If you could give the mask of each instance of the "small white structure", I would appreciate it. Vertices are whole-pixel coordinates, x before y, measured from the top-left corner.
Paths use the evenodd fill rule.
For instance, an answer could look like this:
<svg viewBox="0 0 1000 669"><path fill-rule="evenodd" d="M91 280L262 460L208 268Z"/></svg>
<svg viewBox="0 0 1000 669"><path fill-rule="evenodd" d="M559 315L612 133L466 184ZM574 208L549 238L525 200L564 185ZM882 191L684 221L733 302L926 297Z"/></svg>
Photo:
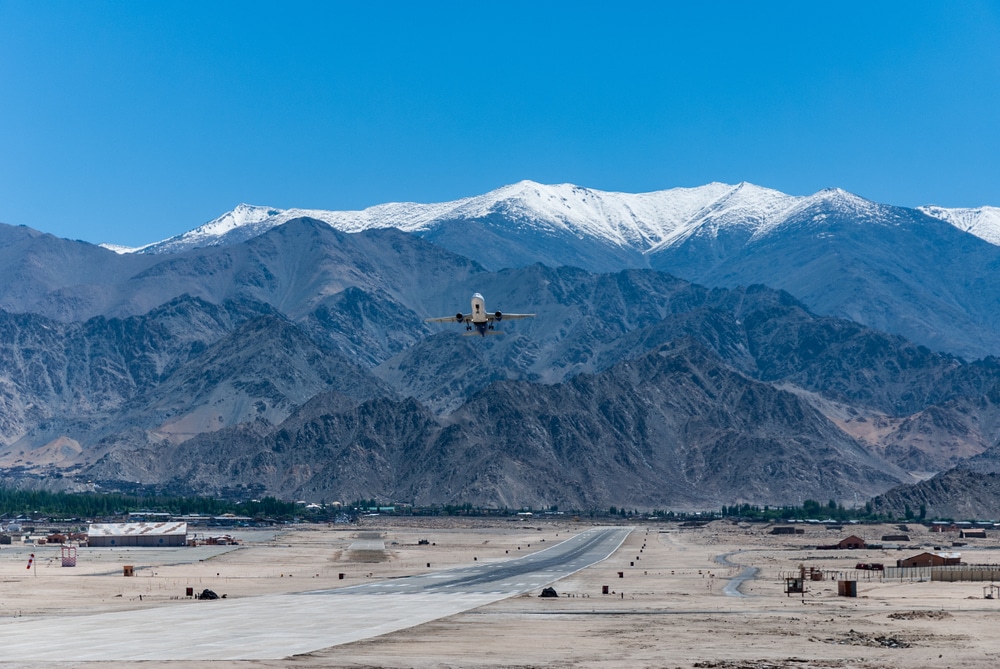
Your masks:
<svg viewBox="0 0 1000 669"><path fill-rule="evenodd" d="M88 545L92 547L152 547L183 546L187 545L187 522L158 522L156 523L134 523L90 524L88 531Z"/></svg>

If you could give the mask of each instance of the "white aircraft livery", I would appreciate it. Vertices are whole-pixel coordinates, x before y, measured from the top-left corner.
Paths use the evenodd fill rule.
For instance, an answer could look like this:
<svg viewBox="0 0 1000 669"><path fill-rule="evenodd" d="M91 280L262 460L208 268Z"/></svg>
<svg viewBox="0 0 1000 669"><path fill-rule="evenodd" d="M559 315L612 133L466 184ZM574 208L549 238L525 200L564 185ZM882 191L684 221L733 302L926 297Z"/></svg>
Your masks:
<svg viewBox="0 0 1000 669"><path fill-rule="evenodd" d="M466 324L466 336L478 334L482 336L503 334L502 332L494 329L494 323L504 320L520 319L534 317L536 314L509 314L498 311L491 313L486 312L484 297L479 293L474 293L471 299L471 312L467 314L458 313L454 316L433 318L426 319L425 322L457 322Z"/></svg>

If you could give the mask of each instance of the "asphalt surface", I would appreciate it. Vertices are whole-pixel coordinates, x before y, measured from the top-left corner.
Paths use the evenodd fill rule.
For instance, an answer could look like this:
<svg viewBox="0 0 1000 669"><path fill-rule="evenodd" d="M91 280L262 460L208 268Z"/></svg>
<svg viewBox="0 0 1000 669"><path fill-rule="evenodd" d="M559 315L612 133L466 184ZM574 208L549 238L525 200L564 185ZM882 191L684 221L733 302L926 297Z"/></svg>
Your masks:
<svg viewBox="0 0 1000 669"><path fill-rule="evenodd" d="M536 590L609 557L620 546L632 528L593 528L541 551L510 560L478 563L466 567L343 588L282 595L172 604L156 608L101 614L0 620L0 644L6 657L22 662L59 661L278 659L387 633L469 610L498 600Z"/></svg>
<svg viewBox="0 0 1000 669"><path fill-rule="evenodd" d="M741 573L729 580L722 590L726 596L744 598L750 596L740 590L747 581L755 579L760 569L751 566L747 566L732 562L729 558L745 551L735 551L714 557L714 561L727 567L742 567Z"/></svg>
<svg viewBox="0 0 1000 669"><path fill-rule="evenodd" d="M500 593L520 594L546 585L586 567L611 555L624 540L631 528L603 528L582 533L544 550L513 559L496 562L486 562L440 572L373 583L368 583L346 588L306 593L311 595L402 594L433 593L467 594Z"/></svg>

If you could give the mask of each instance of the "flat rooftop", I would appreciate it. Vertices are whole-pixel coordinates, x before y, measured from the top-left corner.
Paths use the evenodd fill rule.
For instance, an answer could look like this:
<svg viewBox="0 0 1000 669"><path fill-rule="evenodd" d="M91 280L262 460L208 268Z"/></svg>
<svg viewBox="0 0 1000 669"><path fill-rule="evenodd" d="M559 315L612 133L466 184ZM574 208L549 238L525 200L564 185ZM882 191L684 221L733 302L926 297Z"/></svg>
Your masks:
<svg viewBox="0 0 1000 669"><path fill-rule="evenodd" d="M135 523L120 523L90 524L88 531L88 536L164 536L187 535L187 522L157 522L153 523L141 522Z"/></svg>

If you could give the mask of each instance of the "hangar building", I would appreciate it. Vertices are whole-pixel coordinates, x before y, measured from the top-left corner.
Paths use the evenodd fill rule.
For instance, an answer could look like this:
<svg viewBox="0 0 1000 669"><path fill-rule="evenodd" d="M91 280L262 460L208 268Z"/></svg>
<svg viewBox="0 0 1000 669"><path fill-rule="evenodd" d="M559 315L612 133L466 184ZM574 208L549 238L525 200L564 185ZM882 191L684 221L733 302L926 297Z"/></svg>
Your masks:
<svg viewBox="0 0 1000 669"><path fill-rule="evenodd" d="M167 522L145 523L90 524L88 531L88 545L92 547L150 547L183 546L187 545L187 522Z"/></svg>

